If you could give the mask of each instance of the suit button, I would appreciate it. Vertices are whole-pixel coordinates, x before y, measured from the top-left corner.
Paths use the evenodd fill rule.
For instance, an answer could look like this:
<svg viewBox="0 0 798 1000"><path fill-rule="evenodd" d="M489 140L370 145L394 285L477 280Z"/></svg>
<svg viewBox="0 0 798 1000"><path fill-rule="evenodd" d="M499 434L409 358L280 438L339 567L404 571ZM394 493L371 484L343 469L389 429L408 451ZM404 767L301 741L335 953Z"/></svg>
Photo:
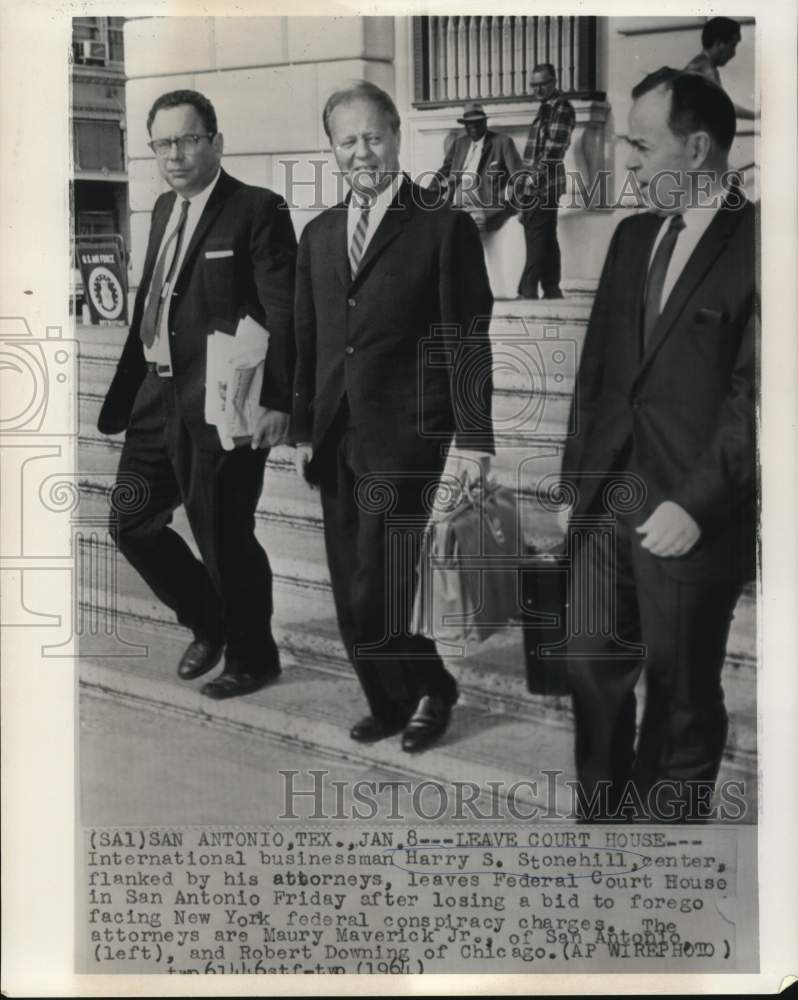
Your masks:
<svg viewBox="0 0 798 1000"><path fill-rule="evenodd" d="M355 307L356 305L356 301L354 298L350 298L346 301L348 301L348 305L351 307Z"/></svg>
<svg viewBox="0 0 798 1000"><path fill-rule="evenodd" d="M640 400L634 399L631 404L633 409L635 410L639 410L641 406Z"/></svg>
<svg viewBox="0 0 798 1000"><path fill-rule="evenodd" d="M355 350L353 346L350 345L345 348L345 352L348 356L353 354Z"/></svg>

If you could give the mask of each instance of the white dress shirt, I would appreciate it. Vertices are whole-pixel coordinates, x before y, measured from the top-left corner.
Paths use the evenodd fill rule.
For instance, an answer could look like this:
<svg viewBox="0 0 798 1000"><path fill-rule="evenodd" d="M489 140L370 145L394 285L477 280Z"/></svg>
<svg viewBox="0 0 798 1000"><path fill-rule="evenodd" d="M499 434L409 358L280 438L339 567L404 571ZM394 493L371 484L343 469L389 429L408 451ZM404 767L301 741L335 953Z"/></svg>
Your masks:
<svg viewBox="0 0 798 1000"><path fill-rule="evenodd" d="M477 173L478 167L482 154L484 146L484 135L478 141L472 141L463 166L463 172Z"/></svg>
<svg viewBox="0 0 798 1000"><path fill-rule="evenodd" d="M401 174L397 174L386 188L378 195L371 205L368 222L368 227L364 241L361 259L365 254L369 244L397 193L403 178ZM361 213L361 208L354 194L350 199L348 207L347 224L347 249L351 246L354 235Z"/></svg>
<svg viewBox="0 0 798 1000"><path fill-rule="evenodd" d="M712 221L718 209L710 207L694 207L686 210L682 216L686 227L678 235L667 269L662 294L661 311L664 309L669 296L699 241ZM667 230L673 216L669 215L664 217L652 249L648 264L650 268L659 245ZM725 196L724 192L717 197L721 198Z"/></svg>
<svg viewBox="0 0 798 1000"><path fill-rule="evenodd" d="M165 305L161 312L159 327L152 345L143 349L147 361L157 363L162 374L171 374L171 360L168 325L169 310L168 305L171 295L171 287L178 277L186 252L201 216L219 177L219 171L209 185L200 192L188 200L178 194L166 227L158 252L157 260L163 246L178 225L183 202L189 200L189 206L178 259L172 277L171 285L164 291ZM165 273L169 272L170 260L165 263Z"/></svg>

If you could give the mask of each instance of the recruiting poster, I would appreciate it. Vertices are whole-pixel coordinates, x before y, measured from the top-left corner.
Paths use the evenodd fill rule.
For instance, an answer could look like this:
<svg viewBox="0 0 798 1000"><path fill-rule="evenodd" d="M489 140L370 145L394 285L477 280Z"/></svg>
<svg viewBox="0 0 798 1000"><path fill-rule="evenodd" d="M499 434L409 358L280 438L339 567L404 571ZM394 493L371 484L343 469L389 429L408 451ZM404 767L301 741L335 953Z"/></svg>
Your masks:
<svg viewBox="0 0 798 1000"><path fill-rule="evenodd" d="M119 246L116 242L100 243L93 241L83 241L79 239L77 243L77 254L85 295L85 299L88 304L92 324L98 324L104 321L115 321L122 324L127 323L127 300L125 268Z"/></svg>
<svg viewBox="0 0 798 1000"><path fill-rule="evenodd" d="M200 17L162 5L43 11L4 5L2 122L12 142L4 169L1 398L4 880L3 990L10 996L477 993L778 992L796 972L796 812L789 765L795 757L795 281L795 4L749 11L670 4L653 16L624 3L592 4L566 16L537 3L518 10L300 8L211 5ZM269 333L243 438L219 439L207 347L248 328ZM114 240L77 240L86 316L69 314L70 233L81 215L124 235L130 266ZM33 41L52 87L31 87L24 47Z"/></svg>

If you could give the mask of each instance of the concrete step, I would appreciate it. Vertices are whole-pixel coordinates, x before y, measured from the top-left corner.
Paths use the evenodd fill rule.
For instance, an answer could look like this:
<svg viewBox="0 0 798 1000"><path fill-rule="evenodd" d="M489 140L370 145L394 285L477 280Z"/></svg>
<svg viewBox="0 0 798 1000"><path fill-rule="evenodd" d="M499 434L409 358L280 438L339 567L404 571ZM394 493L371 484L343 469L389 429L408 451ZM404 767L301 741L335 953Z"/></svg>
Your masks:
<svg viewBox="0 0 798 1000"><path fill-rule="evenodd" d="M564 780L573 777L572 721L567 699L528 695L524 688L520 656L520 636L508 640L496 637L465 657L446 663L458 679L462 694L449 731L439 745L419 756L408 758L393 739L364 749L352 743L347 734L350 724L362 714L362 697L352 672L341 656L334 622L320 617L315 596L287 585L278 599L286 618L274 624L285 673L280 683L250 696L219 703L203 698L198 692L201 680L189 685L177 680L174 668L188 636L181 628L130 613L119 616L119 635L144 653L136 658L107 654L81 658L81 684L123 697L143 700L166 712L183 711L201 719L260 732L348 760L387 766L408 777L471 781L484 786L489 781L534 781L538 768L562 768ZM755 788L755 743L732 709L732 727L720 778L745 779L749 792ZM735 687L732 673L727 669L726 683L730 701ZM493 669L484 669L488 657Z"/></svg>
<svg viewBox="0 0 798 1000"><path fill-rule="evenodd" d="M501 482L519 491L526 539L541 547L550 547L558 541L555 519L534 500L534 490L551 488L546 478L558 474L573 376L592 297L588 295L550 303L498 302L491 330L498 362L495 413L499 435L493 470ZM349 691L339 718L352 718L351 702L359 697L337 632L323 546L319 498L294 473L292 448L275 448L270 455L264 492L257 511L257 534L269 554L275 574L275 630L282 650L308 673L309 686L320 676L332 676ZM483 644L447 658L461 682L468 711L487 712L492 733L497 712L502 720L522 720L543 741L541 761L552 759L547 746L570 737L570 710L567 699L529 695L525 688L520 630L510 625ZM124 339L124 331L100 329L81 336L79 465L83 483L82 507L102 516L106 492L117 466L123 437L105 438L95 430L98 410ZM738 604L728 648L725 682L731 725L725 767L752 777L755 771L756 729L755 717L756 611L751 590ZM175 632L177 645L186 638L136 574L121 557L117 558L116 608L109 607L106 589L85 592L86 620L115 612L127 628L150 630ZM325 704L319 724L327 744L350 756L354 750L343 729L329 732ZM307 721L315 710L309 710L304 719L280 715L278 729L292 739L307 740ZM498 767L516 759L501 738L501 753L490 758ZM176 511L174 526L194 546L183 511ZM479 774L489 773L482 757L470 757L465 756ZM150 679L145 697L167 697ZM508 732L520 733L510 721ZM91 670L102 660L93 657ZM114 657L117 667L126 657Z"/></svg>
<svg viewBox="0 0 798 1000"><path fill-rule="evenodd" d="M256 533L270 556L275 579L275 627L281 645L285 644L307 660L323 662L329 668L347 672L349 668L338 633L320 532L301 524L258 516ZM440 648L444 657L484 702L504 711L522 711L544 723L568 710L562 699L536 697L526 693L523 668L522 635L517 625L510 624L484 643L459 649ZM751 592L745 592L738 606L729 642L725 678L727 701L732 721L729 754L752 756L756 745L755 720L751 707L754 703L756 672L754 626L756 609ZM154 627L174 625L173 616L152 594L146 584L121 556L115 555L105 535L93 542L82 541L83 548L93 545L90 561L84 552L84 564L106 566L101 554L115 558L115 596L109 597L108 572L83 589L81 599L96 619L115 612ZM83 517L104 509L105 498L85 492L81 499ZM183 511L177 510L173 526L196 551ZM299 596L306 596L300 619L291 620Z"/></svg>
<svg viewBox="0 0 798 1000"><path fill-rule="evenodd" d="M592 300L591 296L580 296L578 302L561 301L532 303L520 300L497 303L490 329L494 355L494 382L499 391L553 395L570 394ZM124 341L125 328L112 327L91 329L81 326L78 331L79 343L79 383L81 391L103 396L110 382Z"/></svg>
<svg viewBox="0 0 798 1000"><path fill-rule="evenodd" d="M267 467L265 486L256 513L256 534L271 558L285 557L309 567L315 567L312 580L327 580L326 557L323 541L321 508L318 493L299 480L294 471L291 449L275 449ZM90 517L98 523L104 523L108 506L108 491L116 471L121 444L95 444L83 441L78 454L81 473L81 516ZM526 542L539 550L550 550L559 544L562 538L556 523L556 513L543 509L534 497L523 494L519 498L521 524ZM756 662L756 611L752 588L748 588L741 599L729 643L729 654L752 663ZM192 545L193 541L183 509L179 507L174 516L174 526Z"/></svg>
<svg viewBox="0 0 798 1000"><path fill-rule="evenodd" d="M491 463L492 474L504 485L512 487L518 491L533 494L541 487L547 494L554 484L550 479L560 471L564 441L564 429L567 419L568 405L561 397L546 401L545 406L538 409L541 425L539 432L517 429L520 420L515 416L526 403L509 402L505 431L497 422L496 453ZM97 419L102 401L99 396L82 394L79 399L79 447L86 452L87 470L104 473L116 470L124 435L106 436L97 431ZM294 451L287 446L271 449L268 468L277 468L294 473ZM494 410L501 412L504 404L498 396ZM556 413L556 423L551 420L551 415Z"/></svg>

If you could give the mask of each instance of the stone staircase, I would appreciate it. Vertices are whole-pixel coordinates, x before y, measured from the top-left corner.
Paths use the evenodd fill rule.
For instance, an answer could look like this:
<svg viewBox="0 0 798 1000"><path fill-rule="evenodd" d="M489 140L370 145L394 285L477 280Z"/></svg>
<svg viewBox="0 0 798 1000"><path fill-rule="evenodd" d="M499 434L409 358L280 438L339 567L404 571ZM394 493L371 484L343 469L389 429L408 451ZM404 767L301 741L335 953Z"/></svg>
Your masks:
<svg viewBox="0 0 798 1000"><path fill-rule="evenodd" d="M257 510L257 534L269 554L275 576L275 632L286 668L281 683L246 698L216 703L200 697L197 687L178 682L173 669L187 636L122 558L115 556L107 536L97 535L78 544L99 550L116 575L116 597L109 599L107 586L99 582L81 590L81 610L86 621L114 623L87 628L81 647L81 683L125 699L143 700L159 711L188 713L209 723L262 732L318 749L324 756L387 766L399 774L443 780L526 781L541 768L561 768L565 777L573 777L570 705L565 697L531 695L526 692L521 631L513 624L481 644L445 656L461 687L461 700L442 744L412 759L389 740L363 750L348 739L348 725L362 713L361 696L338 637L323 545L319 496L295 476L291 448L275 448L269 457L264 491ZM497 302L491 329L495 358L497 453L493 468L498 479L519 491L525 537L538 548L550 548L559 541L553 513L541 509L533 491L546 490L558 471L575 367L590 308L591 295L573 293L560 303ZM121 328L78 328L79 362L81 516L101 523L107 507L107 492L118 463L123 438L106 438L96 431L96 419L126 333ZM754 789L756 769L756 608L752 588L739 601L729 645L724 680L731 725L722 776L745 779L749 792ZM173 524L192 543L183 512L178 510Z"/></svg>

